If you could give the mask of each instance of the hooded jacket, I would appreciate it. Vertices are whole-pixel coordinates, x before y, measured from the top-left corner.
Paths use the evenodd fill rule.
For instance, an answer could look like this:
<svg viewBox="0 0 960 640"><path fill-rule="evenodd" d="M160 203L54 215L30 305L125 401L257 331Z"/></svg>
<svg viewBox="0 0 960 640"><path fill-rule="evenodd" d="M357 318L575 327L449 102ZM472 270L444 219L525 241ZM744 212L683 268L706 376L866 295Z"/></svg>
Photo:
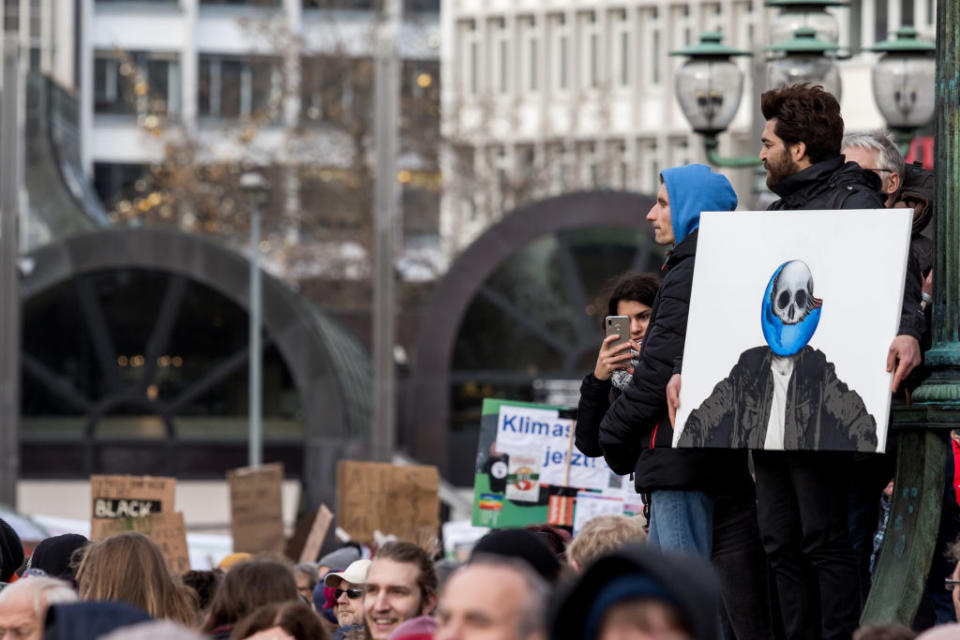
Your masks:
<svg viewBox="0 0 960 640"><path fill-rule="evenodd" d="M22 564L24 559L24 555L22 543L18 535L11 525L0 518L0 582L9 582L16 571Z"/></svg>
<svg viewBox="0 0 960 640"><path fill-rule="evenodd" d="M126 603L110 601L98 601L96 602L77 602L51 605L47 611L44 632L44 640L94 640L118 628L151 620L150 615Z"/></svg>
<svg viewBox="0 0 960 640"><path fill-rule="evenodd" d="M814 164L786 178L771 188L780 198L769 206L769 210L884 209L884 202L880 179L874 172L863 169L855 162L845 162L844 156L840 155ZM912 251L909 256L898 334L909 335L920 341L926 326L926 320L921 307L922 278L917 258Z"/></svg>
<svg viewBox="0 0 960 640"><path fill-rule="evenodd" d="M598 630L597 623L611 606L632 597L649 597L669 604L677 610L683 624L690 630L693 640L718 640L722 637L719 622L720 591L713 569L707 561L691 554L672 553L641 545L630 545L610 555L602 557L592 564L575 583L560 592L551 603L549 619L549 637L553 640L593 640ZM618 594L614 592L618 583L627 586ZM634 584L631 592L630 578Z"/></svg>
<svg viewBox="0 0 960 640"><path fill-rule="evenodd" d="M648 327L630 385L613 402L600 424L596 445L614 471L622 475L634 472L637 491L645 492L660 489L693 489L719 493L748 486L751 481L748 474L745 451L705 451L672 449L673 432L667 414L665 391L677 359L683 355L700 212L705 211L731 211L737 206L736 195L726 178L703 165L690 165L663 170L662 175L667 191L676 246L663 266L664 277L654 302ZM577 433L577 444L586 455L597 455L589 436Z"/></svg>

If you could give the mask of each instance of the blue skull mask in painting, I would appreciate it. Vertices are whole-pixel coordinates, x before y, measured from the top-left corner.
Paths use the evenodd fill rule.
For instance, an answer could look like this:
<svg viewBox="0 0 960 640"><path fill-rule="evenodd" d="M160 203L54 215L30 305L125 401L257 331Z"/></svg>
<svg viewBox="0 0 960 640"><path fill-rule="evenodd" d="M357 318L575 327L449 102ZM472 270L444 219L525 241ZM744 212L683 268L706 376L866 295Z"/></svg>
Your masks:
<svg viewBox="0 0 960 640"><path fill-rule="evenodd" d="M761 317L762 330L767 343L774 353L780 356L790 356L796 354L809 342L817 327L820 319L822 300L813 296L813 280L809 267L801 260L793 260L783 264L776 270L768 284L764 296Z"/></svg>

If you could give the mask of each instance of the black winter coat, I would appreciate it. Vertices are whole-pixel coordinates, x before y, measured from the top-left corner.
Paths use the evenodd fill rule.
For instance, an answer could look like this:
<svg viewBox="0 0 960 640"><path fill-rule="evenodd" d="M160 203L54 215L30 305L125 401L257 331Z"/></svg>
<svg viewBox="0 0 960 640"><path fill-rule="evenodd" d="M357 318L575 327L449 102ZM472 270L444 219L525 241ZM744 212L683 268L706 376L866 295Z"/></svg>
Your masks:
<svg viewBox="0 0 960 640"><path fill-rule="evenodd" d="M880 190L882 185L878 176L872 171L863 169L855 162L847 162L842 155L820 162L790 176L771 188L781 198L769 206L768 210L884 209L884 196ZM899 333L912 336L920 340L924 332L926 320L921 307L922 277L919 264L914 253L910 251L904 290Z"/></svg>
<svg viewBox="0 0 960 640"><path fill-rule="evenodd" d="M787 389L784 428L784 450L834 450L875 452L877 446L876 421L868 412L861 397L837 377L834 366L821 351L806 345L795 357L794 370ZM718 383L709 397L688 417L679 440L680 447L740 447L763 450L771 414L774 386L771 364L773 352L765 345L745 350L727 378Z"/></svg>
<svg viewBox="0 0 960 640"><path fill-rule="evenodd" d="M672 448L673 431L667 413L665 390L674 369L674 362L683 354L698 232L694 231L676 246L663 267L665 274L654 302L648 327L630 385L612 403L600 422L596 441L589 427L589 415L595 415L600 408L596 387L587 398L587 414L577 419L576 444L587 456L602 453L611 469L622 476L634 471L637 492L645 492L661 489L689 489L706 491L715 494L741 489L751 485L745 450L684 450ZM583 383L592 388L591 375ZM585 402L581 395L581 412Z"/></svg>

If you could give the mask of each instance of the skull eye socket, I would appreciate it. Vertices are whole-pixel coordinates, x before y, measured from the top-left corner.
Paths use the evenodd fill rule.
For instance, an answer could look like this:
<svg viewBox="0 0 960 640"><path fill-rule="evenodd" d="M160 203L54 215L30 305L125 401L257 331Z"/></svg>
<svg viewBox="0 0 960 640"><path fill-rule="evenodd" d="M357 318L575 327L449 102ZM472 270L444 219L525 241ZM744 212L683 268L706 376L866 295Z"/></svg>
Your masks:
<svg viewBox="0 0 960 640"><path fill-rule="evenodd" d="M784 291L777 297L777 306L782 309L786 307L790 302L790 295L788 291Z"/></svg>
<svg viewBox="0 0 960 640"><path fill-rule="evenodd" d="M805 307L807 299L806 292L801 289L796 294L796 302L799 307Z"/></svg>

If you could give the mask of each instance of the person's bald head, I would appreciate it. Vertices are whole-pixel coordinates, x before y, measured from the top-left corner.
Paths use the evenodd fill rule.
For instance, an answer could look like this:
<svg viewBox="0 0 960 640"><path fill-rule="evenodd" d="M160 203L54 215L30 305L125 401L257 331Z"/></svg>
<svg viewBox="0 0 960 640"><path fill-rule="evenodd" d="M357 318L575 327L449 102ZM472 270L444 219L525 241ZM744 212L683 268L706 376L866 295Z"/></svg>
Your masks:
<svg viewBox="0 0 960 640"><path fill-rule="evenodd" d="M478 558L452 574L442 592L437 611L438 628L434 640L539 640L545 638L544 614L549 588L544 580L520 561L487 556Z"/></svg>

